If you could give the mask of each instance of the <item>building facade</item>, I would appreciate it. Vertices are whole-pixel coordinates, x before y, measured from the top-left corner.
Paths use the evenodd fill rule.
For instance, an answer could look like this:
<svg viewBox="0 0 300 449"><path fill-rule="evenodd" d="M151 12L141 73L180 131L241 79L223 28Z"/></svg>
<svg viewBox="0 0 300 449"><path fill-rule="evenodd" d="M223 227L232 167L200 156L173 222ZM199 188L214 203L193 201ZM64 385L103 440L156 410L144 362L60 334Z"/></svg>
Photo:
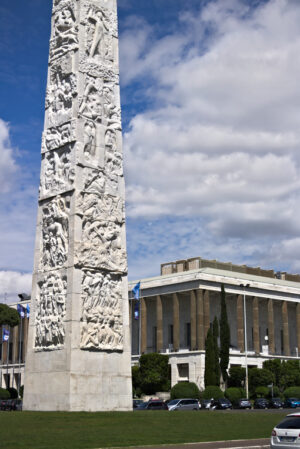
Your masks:
<svg viewBox="0 0 300 449"><path fill-rule="evenodd" d="M209 261L198 258L161 265L161 276L141 280L140 301L133 300L132 289L137 281L129 283L130 311L132 349L132 365L137 364L141 353L159 352L168 355L171 368L171 380L172 386L179 381L189 380L196 383L200 389L204 389L205 349L205 336L215 317L219 318L221 309L221 284L225 286L227 311L231 335L230 366L245 366L246 360L249 367L262 367L264 361L272 358L300 360L300 277L261 269ZM2 387L23 385L28 326L28 318L23 318L20 326L11 330L9 341L1 343L1 355L0 366ZM134 313L135 306L139 306L139 318L135 320ZM26 307L28 300L20 303ZM11 306L17 309L17 303Z"/></svg>
<svg viewBox="0 0 300 449"><path fill-rule="evenodd" d="M161 265L161 276L141 280L140 320L133 320L132 335L132 362L137 363L140 354L154 352L168 354L171 367L171 380L172 386L179 381L188 380L196 383L200 389L204 389L205 347L205 336L215 317L219 318L221 309L221 284L225 286L227 311L231 335L230 366L245 366L261 368L264 361L271 358L290 359L299 359L300 349L300 283L297 276L284 273L276 274L271 270L226 264L198 258ZM131 290L136 282L132 282L129 286Z"/></svg>

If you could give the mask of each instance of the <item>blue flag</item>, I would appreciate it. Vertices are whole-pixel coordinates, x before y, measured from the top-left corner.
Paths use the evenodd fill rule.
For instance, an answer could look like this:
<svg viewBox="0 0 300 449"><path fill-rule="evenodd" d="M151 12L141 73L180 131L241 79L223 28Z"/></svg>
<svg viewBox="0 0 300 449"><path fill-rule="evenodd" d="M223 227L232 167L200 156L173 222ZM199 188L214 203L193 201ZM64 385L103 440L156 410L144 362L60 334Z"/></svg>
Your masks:
<svg viewBox="0 0 300 449"><path fill-rule="evenodd" d="M26 309L26 317L29 318L30 314L30 309L29 304L27 304Z"/></svg>
<svg viewBox="0 0 300 449"><path fill-rule="evenodd" d="M10 332L9 330L5 329L3 329L3 342L7 342L9 340Z"/></svg>
<svg viewBox="0 0 300 449"><path fill-rule="evenodd" d="M17 310L21 317L22 318L26 317L25 316L25 309L22 305L18 304L17 306Z"/></svg>
<svg viewBox="0 0 300 449"><path fill-rule="evenodd" d="M134 287L132 290L132 291L134 294L134 299L139 300L140 296L140 282L138 282Z"/></svg>

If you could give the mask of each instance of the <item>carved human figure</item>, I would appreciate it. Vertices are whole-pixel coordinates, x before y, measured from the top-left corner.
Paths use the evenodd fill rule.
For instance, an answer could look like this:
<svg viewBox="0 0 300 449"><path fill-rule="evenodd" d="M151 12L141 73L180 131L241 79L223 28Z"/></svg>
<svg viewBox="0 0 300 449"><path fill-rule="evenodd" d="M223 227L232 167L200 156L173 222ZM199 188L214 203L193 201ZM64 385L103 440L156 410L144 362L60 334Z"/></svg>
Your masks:
<svg viewBox="0 0 300 449"><path fill-rule="evenodd" d="M99 95L97 88L93 82L89 82L85 90L84 96L82 102L80 106L79 113L93 120L101 119L102 115L102 107Z"/></svg>
<svg viewBox="0 0 300 449"><path fill-rule="evenodd" d="M91 121L87 121L85 124L84 129L84 151L85 157L89 160L95 156L96 152L96 128L95 124Z"/></svg>

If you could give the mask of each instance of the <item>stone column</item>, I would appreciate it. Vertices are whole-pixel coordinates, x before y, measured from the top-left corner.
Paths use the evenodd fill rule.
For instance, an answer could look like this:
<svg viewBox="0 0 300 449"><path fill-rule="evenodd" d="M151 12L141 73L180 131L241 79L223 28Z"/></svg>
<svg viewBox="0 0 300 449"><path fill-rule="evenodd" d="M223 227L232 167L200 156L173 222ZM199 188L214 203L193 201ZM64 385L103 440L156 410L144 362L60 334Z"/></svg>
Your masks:
<svg viewBox="0 0 300 449"><path fill-rule="evenodd" d="M205 290L204 295L204 341L205 341L209 327L210 327L210 294L208 290Z"/></svg>
<svg viewBox="0 0 300 449"><path fill-rule="evenodd" d="M238 295L237 298L237 339L238 349L242 352L246 351L245 350L244 337L244 320L243 299L243 295Z"/></svg>
<svg viewBox="0 0 300 449"><path fill-rule="evenodd" d="M300 303L298 303L296 307L297 319L297 341L298 353L298 357L300 357Z"/></svg>
<svg viewBox="0 0 300 449"><path fill-rule="evenodd" d="M259 302L257 297L253 298L253 305L252 303L253 311L253 348L255 352L255 354L259 354L260 352L260 344L259 325Z"/></svg>
<svg viewBox="0 0 300 449"><path fill-rule="evenodd" d="M268 335L269 353L271 354L275 354L275 341L274 322L274 307L273 300L269 298L268 303Z"/></svg>
<svg viewBox="0 0 300 449"><path fill-rule="evenodd" d="M162 300L160 295L156 295L156 309L157 329L157 352L162 352L163 350L163 317Z"/></svg>
<svg viewBox="0 0 300 449"><path fill-rule="evenodd" d="M197 290L197 338L197 349L200 350L204 350L205 348L204 333L204 317L203 290L198 289L200 290Z"/></svg>
<svg viewBox="0 0 300 449"><path fill-rule="evenodd" d="M196 308L196 295L194 290L192 290L190 294L190 313L191 333L191 351L196 350L197 344L197 340L196 335L197 337L196 326L196 319L197 315Z"/></svg>
<svg viewBox="0 0 300 449"><path fill-rule="evenodd" d="M147 347L147 306L145 298L141 298L141 354L142 354L146 353Z"/></svg>
<svg viewBox="0 0 300 449"><path fill-rule="evenodd" d="M13 363L18 363L19 343L18 339L19 335L19 329L20 325L13 327Z"/></svg>
<svg viewBox="0 0 300 449"><path fill-rule="evenodd" d="M284 351L284 355L289 356L290 356L290 351L289 332L288 313L288 303L287 301L283 301L282 306L282 313L283 333L283 341Z"/></svg>
<svg viewBox="0 0 300 449"><path fill-rule="evenodd" d="M171 296L173 296L173 343L174 351L178 351L180 347L180 335L179 306L179 300L178 295L179 294L175 293Z"/></svg>

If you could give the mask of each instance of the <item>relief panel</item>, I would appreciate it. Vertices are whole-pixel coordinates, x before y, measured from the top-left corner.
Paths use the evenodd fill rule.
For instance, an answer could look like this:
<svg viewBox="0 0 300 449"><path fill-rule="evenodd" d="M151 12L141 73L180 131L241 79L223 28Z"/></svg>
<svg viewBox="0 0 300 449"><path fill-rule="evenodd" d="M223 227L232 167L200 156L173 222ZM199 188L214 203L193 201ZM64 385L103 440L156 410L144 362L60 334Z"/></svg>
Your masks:
<svg viewBox="0 0 300 449"><path fill-rule="evenodd" d="M50 201L46 202L42 205L42 232L41 251L40 270L48 270L61 267L65 265L67 261L69 241L69 199L59 196Z"/></svg>
<svg viewBox="0 0 300 449"><path fill-rule="evenodd" d="M66 308L67 277L59 272L52 272L38 282L38 291L35 310L35 350L53 350L63 348L65 337L65 329L64 324Z"/></svg>
<svg viewBox="0 0 300 449"><path fill-rule="evenodd" d="M75 51L78 49L78 27L76 24L76 15L75 4L72 2L61 1L59 2L56 0L57 9L54 14L53 31L53 36L50 42L50 61L56 58L60 57L68 52Z"/></svg>
<svg viewBox="0 0 300 449"><path fill-rule="evenodd" d="M76 141L76 121L75 120L56 127L49 128L44 131L42 141L42 153L59 148L66 145L66 144L71 143Z"/></svg>
<svg viewBox="0 0 300 449"><path fill-rule="evenodd" d="M87 349L117 351L123 351L123 332L122 309L122 281L120 277L109 273L89 271L84 271L82 285L82 307L81 330L81 349Z"/></svg>
<svg viewBox="0 0 300 449"><path fill-rule="evenodd" d="M72 189L74 184L75 174L74 164L72 163L72 159L74 159L74 145L70 145L60 149L45 153L42 162L42 172L40 190L40 198L49 195L54 195Z"/></svg>

